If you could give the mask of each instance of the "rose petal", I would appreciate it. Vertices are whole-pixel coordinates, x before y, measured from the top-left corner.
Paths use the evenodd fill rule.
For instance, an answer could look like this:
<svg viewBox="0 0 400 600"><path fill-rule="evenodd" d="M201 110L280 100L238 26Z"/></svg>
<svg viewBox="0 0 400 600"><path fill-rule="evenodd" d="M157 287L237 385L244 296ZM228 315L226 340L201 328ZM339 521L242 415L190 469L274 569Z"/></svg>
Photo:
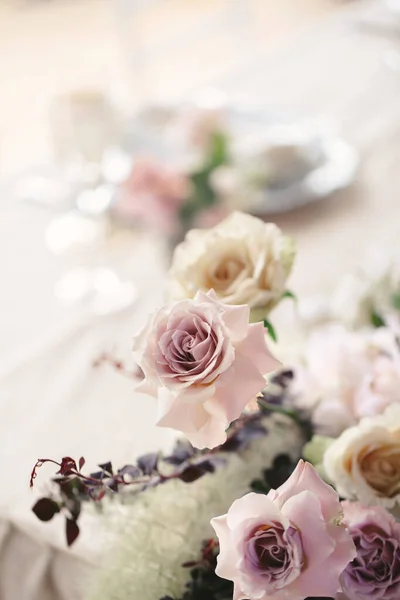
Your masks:
<svg viewBox="0 0 400 600"><path fill-rule="evenodd" d="M227 515L221 515L223 516L213 518L211 521L211 525L215 531L219 541L220 551L217 560L216 574L220 577L230 580L233 580L235 576L235 565L237 561L237 556L231 541L230 530L227 525Z"/></svg>
<svg viewBox="0 0 400 600"><path fill-rule="evenodd" d="M163 388L159 390L158 401L158 408L157 425L161 427L167 427L179 430L187 434L191 434L204 427L211 417L206 411L201 403L196 403L187 401L183 402L166 389Z"/></svg>
<svg viewBox="0 0 400 600"><path fill-rule="evenodd" d="M280 506L283 506L288 499L295 494L299 494L304 491L310 491L317 495L320 500L321 509L324 517L327 521L335 519L338 515L340 507L339 504L339 497L333 488L321 480L317 472L310 463L300 460L297 465L296 468L287 481L279 487L278 501Z"/></svg>
<svg viewBox="0 0 400 600"><path fill-rule="evenodd" d="M268 496L251 492L239 499L234 501L227 514L227 524L232 531L241 526L243 521L250 518L260 524L271 521L282 522L282 515L277 507Z"/></svg>
<svg viewBox="0 0 400 600"><path fill-rule="evenodd" d="M236 352L235 361L233 366L226 373L223 381L216 383L216 390L212 400L215 405L217 410L230 422L237 419L251 399L255 397L265 386L266 382L264 377L260 373L249 358L240 353Z"/></svg>
<svg viewBox="0 0 400 600"><path fill-rule="evenodd" d="M281 362L274 357L267 346L264 327L262 323L256 323L249 326L247 336L237 347L237 351L240 352L246 356L251 356L252 361L262 374L266 374L281 367Z"/></svg>

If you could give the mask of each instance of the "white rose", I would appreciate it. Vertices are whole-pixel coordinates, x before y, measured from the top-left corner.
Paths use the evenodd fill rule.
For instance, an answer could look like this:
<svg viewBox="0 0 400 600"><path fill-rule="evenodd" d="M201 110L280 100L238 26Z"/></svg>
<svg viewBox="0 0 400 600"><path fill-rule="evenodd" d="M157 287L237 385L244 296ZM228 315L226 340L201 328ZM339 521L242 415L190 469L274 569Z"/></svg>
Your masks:
<svg viewBox="0 0 400 600"><path fill-rule="evenodd" d="M346 498L357 499L365 505L380 505L388 509L393 509L396 505L400 505L400 404L393 404L387 408L384 414L369 418L362 419L358 425L348 429L337 439L332 443L324 454L323 465L325 472L336 488L339 494Z"/></svg>
<svg viewBox="0 0 400 600"><path fill-rule="evenodd" d="M248 304L251 309L261 309L264 315L279 302L286 287L286 281L291 270L295 252L292 240L284 236L276 225L268 223L244 213L234 212L215 227L207 230L193 230L188 233L184 241L175 250L170 271L170 296L174 299L193 298L199 289L206 292L210 289L214 289L219 299L228 304Z"/></svg>

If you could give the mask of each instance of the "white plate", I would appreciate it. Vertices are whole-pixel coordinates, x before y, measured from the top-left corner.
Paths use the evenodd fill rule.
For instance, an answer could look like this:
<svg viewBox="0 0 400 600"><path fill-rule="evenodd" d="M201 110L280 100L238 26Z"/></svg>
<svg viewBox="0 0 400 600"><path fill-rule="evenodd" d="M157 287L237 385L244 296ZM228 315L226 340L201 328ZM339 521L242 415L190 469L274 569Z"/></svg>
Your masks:
<svg viewBox="0 0 400 600"><path fill-rule="evenodd" d="M239 143L244 139L262 135L281 128L287 142L288 132L292 131L295 138L300 136L302 143L309 141L318 150L319 158L318 163L301 177L280 188L265 187L265 193L258 193L258 200L252 211L261 216L289 211L307 204L325 199L337 191L346 188L354 181L359 162L357 152L343 140L329 121L325 119L309 119L287 114L251 103L227 103L221 100L219 105L217 101L214 106L223 109L232 143ZM210 103L201 101L177 105L158 105L150 107L136 116L132 123L128 144L132 152L146 152L183 164L191 148L176 146L176 140L169 138L171 130L170 123L174 121L179 113L197 108L210 107Z"/></svg>

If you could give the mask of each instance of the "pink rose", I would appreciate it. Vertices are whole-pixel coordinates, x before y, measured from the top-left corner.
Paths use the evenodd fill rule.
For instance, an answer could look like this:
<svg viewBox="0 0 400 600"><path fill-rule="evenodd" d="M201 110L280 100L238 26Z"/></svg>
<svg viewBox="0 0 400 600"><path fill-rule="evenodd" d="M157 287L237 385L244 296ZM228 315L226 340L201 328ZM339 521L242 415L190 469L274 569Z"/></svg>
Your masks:
<svg viewBox="0 0 400 600"><path fill-rule="evenodd" d="M372 416L383 413L390 404L396 403L400 403L400 370L398 362L390 356L382 354L378 356L372 366L369 374L363 381L355 398L355 409L359 417Z"/></svg>
<svg viewBox="0 0 400 600"><path fill-rule="evenodd" d="M337 599L360 600L398 600L400 596L400 524L384 509L380 507L365 507L357 502L352 503L347 501L342 503L344 511L344 520L355 543L358 555L347 566L340 578L344 595L339 594Z"/></svg>
<svg viewBox="0 0 400 600"><path fill-rule="evenodd" d="M232 421L238 418L248 402L265 387L264 375L280 365L267 348L265 339L264 326L260 323L249 325L249 306L227 306L217 300L215 292L198 292L194 299L180 301L166 305L156 312L134 341L134 351L137 362L145 375L139 389L158 398L158 425L182 431L195 446L212 448L226 441L226 429Z"/></svg>
<svg viewBox="0 0 400 600"><path fill-rule="evenodd" d="M342 325L332 324L318 329L309 337L305 357L306 367L297 367L293 391L297 396L297 403L313 409L312 417L315 428L321 434L337 437L346 429L358 423L362 417L382 414L388 405L400 402L400 355L394 332L384 328L374 331L363 331L351 332L344 329Z"/></svg>
<svg viewBox="0 0 400 600"><path fill-rule="evenodd" d="M178 211L190 194L190 184L188 178L183 174L172 170L154 161L142 159L134 162L129 176L119 190L114 207L116 213L131 220L136 219L148 226L169 233L173 232L178 227Z"/></svg>
<svg viewBox="0 0 400 600"><path fill-rule="evenodd" d="M220 551L216 572L219 576L234 581L234 600L268 600L273 598L279 600L303 600L307 597L333 597L340 588L339 575L356 554L351 537L341 523L341 507L337 493L322 480L310 464L300 461L289 479L276 490L272 490L266 495L251 493L234 502L226 515L212 519L211 523L219 537Z"/></svg>

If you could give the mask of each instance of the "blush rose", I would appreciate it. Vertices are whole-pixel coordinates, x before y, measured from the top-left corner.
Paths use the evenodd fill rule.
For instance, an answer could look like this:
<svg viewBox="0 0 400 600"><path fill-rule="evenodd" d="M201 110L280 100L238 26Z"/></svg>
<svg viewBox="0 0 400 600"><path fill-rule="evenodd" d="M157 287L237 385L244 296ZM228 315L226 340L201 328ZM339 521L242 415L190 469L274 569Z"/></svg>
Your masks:
<svg viewBox="0 0 400 600"><path fill-rule="evenodd" d="M380 507L367 508L359 503L346 501L342 503L344 511L344 520L356 546L357 556L348 565L340 577L344 596L339 593L338 600L344 597L348 600L398 600L400 596L400 524L387 511Z"/></svg>
<svg viewBox="0 0 400 600"><path fill-rule="evenodd" d="M145 327L134 340L134 355L145 376L138 389L158 398L158 425L182 431L195 446L213 448L226 440L226 429L232 421L238 418L245 407L265 386L265 375L278 367L279 363L271 354L266 344L264 328L261 323L249 325L249 308L245 306L227 306L218 301L213 291L206 294L200 291L193 300L185 300L166 305L153 315Z"/></svg>
<svg viewBox="0 0 400 600"><path fill-rule="evenodd" d="M216 572L220 577L234 581L234 600L269 600L273 598L279 600L302 600L307 597L334 597L340 588L339 576L355 555L354 543L341 522L341 507L337 493L322 480L310 464L301 460L286 483L265 495L251 493L234 502L226 515L212 519L211 523L219 539L220 551Z"/></svg>

